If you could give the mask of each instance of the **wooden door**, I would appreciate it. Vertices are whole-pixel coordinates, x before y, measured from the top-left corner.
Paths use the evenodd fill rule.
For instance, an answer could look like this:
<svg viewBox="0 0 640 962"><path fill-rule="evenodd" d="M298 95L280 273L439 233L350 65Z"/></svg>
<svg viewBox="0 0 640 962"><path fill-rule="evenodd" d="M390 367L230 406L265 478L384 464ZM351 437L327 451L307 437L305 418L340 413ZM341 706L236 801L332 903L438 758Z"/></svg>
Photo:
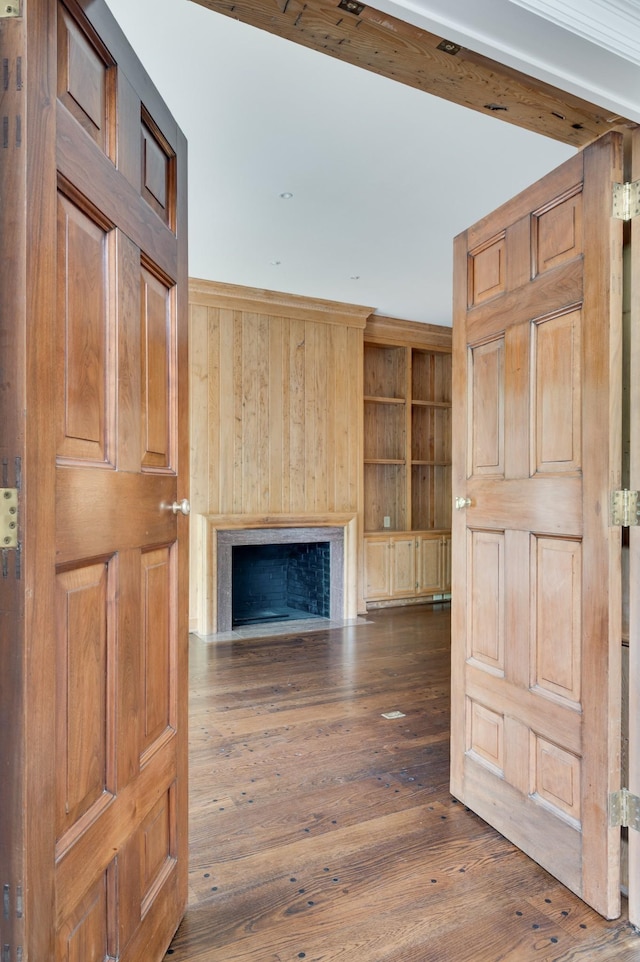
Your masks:
<svg viewBox="0 0 640 962"><path fill-rule="evenodd" d="M12 766L20 787L21 814L14 816L11 832L25 843L10 880L10 914L21 917L9 933L25 960L153 962L162 958L181 917L186 899L187 745L186 741L187 519L171 507L187 494L186 142L102 0L22 0L22 16L4 26L3 55L19 122L11 115L12 194L2 193L13 218L11 270L13 317L3 314L2 332L14 324L15 389L27 419L11 421L10 458L20 490L21 570L12 574L12 596L19 614L16 630L23 652L15 698L20 720L13 731Z"/></svg>
<svg viewBox="0 0 640 962"><path fill-rule="evenodd" d="M454 497L470 498L470 506L453 512L452 792L607 918L619 914L619 830L608 828L608 796L619 787L620 715L620 530L609 525L609 492L620 485L622 224L612 218L612 182L622 180L620 136L613 134L598 141L456 239L454 341Z"/></svg>

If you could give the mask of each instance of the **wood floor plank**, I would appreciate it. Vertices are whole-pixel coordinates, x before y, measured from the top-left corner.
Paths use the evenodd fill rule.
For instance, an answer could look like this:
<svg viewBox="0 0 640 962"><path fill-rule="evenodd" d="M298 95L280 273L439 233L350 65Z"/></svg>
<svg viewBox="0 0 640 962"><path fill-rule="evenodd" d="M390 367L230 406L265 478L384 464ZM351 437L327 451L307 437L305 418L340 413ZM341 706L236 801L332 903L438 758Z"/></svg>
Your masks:
<svg viewBox="0 0 640 962"><path fill-rule="evenodd" d="M365 625L301 635L209 644L194 638L191 651L190 838L190 898L186 916L165 958L174 962L381 962L587 962L595 957L618 962L640 961L640 939L625 920L605 921L449 794L449 610L420 606L371 612ZM404 718L383 719L386 710L401 710Z"/></svg>

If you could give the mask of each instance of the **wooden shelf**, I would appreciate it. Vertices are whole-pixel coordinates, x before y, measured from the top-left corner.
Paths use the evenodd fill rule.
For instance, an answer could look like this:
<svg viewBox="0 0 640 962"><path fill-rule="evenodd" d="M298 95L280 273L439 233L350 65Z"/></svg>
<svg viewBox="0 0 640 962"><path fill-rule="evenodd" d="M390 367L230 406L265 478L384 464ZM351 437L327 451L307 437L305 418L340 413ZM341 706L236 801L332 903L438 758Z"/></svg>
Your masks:
<svg viewBox="0 0 640 962"><path fill-rule="evenodd" d="M452 406L450 402L425 401L412 399L411 404L415 406L420 407L443 409L451 409Z"/></svg>
<svg viewBox="0 0 640 962"><path fill-rule="evenodd" d="M365 396L363 401L367 402L381 404L391 404L402 405L406 403L405 397L399 398L376 396Z"/></svg>
<svg viewBox="0 0 640 962"><path fill-rule="evenodd" d="M367 605L412 604L450 592L451 545L451 355L443 341L447 329L434 332L430 326L399 322L398 344L393 343L394 324L391 319L368 319L364 337L364 466L364 547L364 594ZM433 347L429 346L428 337L433 337Z"/></svg>

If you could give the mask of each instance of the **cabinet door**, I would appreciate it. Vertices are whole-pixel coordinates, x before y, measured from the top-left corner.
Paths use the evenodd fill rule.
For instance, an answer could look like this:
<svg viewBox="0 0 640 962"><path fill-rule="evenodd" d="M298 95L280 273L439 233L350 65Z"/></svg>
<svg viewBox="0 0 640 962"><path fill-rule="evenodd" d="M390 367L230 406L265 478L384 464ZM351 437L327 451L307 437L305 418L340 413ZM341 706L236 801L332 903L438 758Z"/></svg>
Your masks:
<svg viewBox="0 0 640 962"><path fill-rule="evenodd" d="M391 576L391 593L393 597L413 596L416 592L416 537L399 537L392 539L391 562L392 567Z"/></svg>
<svg viewBox="0 0 640 962"><path fill-rule="evenodd" d="M418 567L418 593L423 594L435 593L442 591L443 567L443 539L439 536L433 537L422 537L418 539L417 563Z"/></svg>
<svg viewBox="0 0 640 962"><path fill-rule="evenodd" d="M365 599L370 600L376 600L390 597L391 591L390 570L390 538L375 540L365 540L364 547L365 589Z"/></svg>

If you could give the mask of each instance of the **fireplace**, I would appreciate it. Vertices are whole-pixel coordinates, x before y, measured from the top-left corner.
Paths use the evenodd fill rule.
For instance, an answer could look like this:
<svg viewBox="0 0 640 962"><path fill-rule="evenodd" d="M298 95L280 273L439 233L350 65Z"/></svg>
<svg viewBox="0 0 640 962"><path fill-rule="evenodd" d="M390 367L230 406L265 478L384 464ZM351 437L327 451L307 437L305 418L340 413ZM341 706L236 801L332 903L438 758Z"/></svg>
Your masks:
<svg viewBox="0 0 640 962"><path fill-rule="evenodd" d="M217 631L222 632L245 626L311 618L327 618L341 621L344 617L344 527L314 527L233 529L217 531Z"/></svg>

